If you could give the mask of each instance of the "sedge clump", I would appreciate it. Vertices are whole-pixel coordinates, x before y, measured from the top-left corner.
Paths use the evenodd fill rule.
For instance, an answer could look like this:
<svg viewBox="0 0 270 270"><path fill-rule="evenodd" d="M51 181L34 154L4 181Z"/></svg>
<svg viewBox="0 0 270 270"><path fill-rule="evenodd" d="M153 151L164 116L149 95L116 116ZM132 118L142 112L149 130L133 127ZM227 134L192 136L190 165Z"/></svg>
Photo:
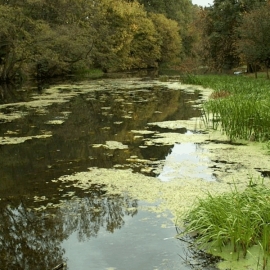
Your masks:
<svg viewBox="0 0 270 270"><path fill-rule="evenodd" d="M268 269L267 263L270 255L270 189L263 184L255 184L251 181L248 187L242 192L238 191L235 186L231 192L216 196L209 194L203 199L199 199L193 209L186 214L185 219L185 231L180 235L192 235L197 247L211 252L211 249L218 249L221 253L224 247L231 247L231 252L237 254L236 258L239 260L240 257L245 258L249 250L252 246L257 245L261 247L262 254L262 258L259 269Z"/></svg>

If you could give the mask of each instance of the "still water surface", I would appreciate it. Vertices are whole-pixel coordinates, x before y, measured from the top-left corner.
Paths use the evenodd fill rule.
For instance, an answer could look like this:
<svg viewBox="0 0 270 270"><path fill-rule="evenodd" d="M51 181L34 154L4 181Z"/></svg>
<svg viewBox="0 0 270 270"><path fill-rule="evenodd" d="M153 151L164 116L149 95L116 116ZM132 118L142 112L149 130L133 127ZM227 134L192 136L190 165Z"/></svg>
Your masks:
<svg viewBox="0 0 270 270"><path fill-rule="evenodd" d="M139 209L148 203L130 197L126 194L118 195L108 195L103 185L92 185L87 191L56 181L59 177L87 170L89 168L118 168L122 170L128 169L153 177L157 177L162 181L169 181L171 167L166 165L166 160L174 158L177 162L189 162L194 164L198 162L197 151L201 151L200 146L192 143L170 145L154 144L146 146L142 143L157 133L171 131L147 123L188 119L200 116L201 112L195 104L200 102L200 92L180 90L154 80L126 79L106 79L93 81L55 85L45 89L30 88L16 89L1 88L0 105L0 240L0 269L51 269L62 262L66 263L66 269L93 269L97 270L108 269L130 270L134 269L192 269L186 263L187 245L174 237L177 233L169 213L158 214ZM158 171L153 162L150 167L133 159L157 161L163 161L163 170ZM203 175L206 180L214 180L211 175L204 172L206 168L202 166L191 173ZM175 131L181 134L193 132L183 128ZM134 136L134 130L144 130L139 136ZM192 178L189 172L181 171L180 173Z"/></svg>

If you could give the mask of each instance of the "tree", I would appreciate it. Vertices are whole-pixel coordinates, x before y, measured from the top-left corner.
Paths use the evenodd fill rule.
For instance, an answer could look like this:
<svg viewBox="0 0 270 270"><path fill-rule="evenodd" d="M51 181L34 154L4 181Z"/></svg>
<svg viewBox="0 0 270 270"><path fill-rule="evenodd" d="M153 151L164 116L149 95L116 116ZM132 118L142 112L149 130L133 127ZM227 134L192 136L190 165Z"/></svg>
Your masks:
<svg viewBox="0 0 270 270"><path fill-rule="evenodd" d="M143 17L139 19L138 27L134 33L134 37L131 43L131 48L130 55L134 62L134 67L141 68L157 67L159 62L161 58L161 46L160 42L154 23L147 17L143 18Z"/></svg>
<svg viewBox="0 0 270 270"><path fill-rule="evenodd" d="M149 17L150 17L154 24L157 30L159 38L159 42L161 47L161 55L160 62L169 62L177 58L179 59L179 58L182 48L181 38L179 34L179 27L176 21L167 18L162 14L150 13Z"/></svg>
<svg viewBox="0 0 270 270"><path fill-rule="evenodd" d="M185 25L187 16L183 13L188 9L175 0L167 1L162 0L155 2L149 1L144 3L160 13L155 16L145 11L145 6L136 1L114 0L102 0L98 1L80 0L0 0L0 23L3 27L0 30L0 80L4 81L13 80L27 74L40 78L64 75L78 71L96 67L106 70L123 70L137 68L157 67L160 62L169 61L179 56L184 50L181 46L181 41L179 33L183 36L187 33ZM188 48L190 44L185 38L184 43Z"/></svg>
<svg viewBox="0 0 270 270"><path fill-rule="evenodd" d="M51 77L63 74L69 74L79 69L87 68L91 63L91 53L93 46L93 37L87 28L79 26L75 24L63 25L56 25L53 29L46 24L40 24L38 29L42 30L35 36L32 48L32 56L29 65L32 69L32 72L36 74L38 78L47 77Z"/></svg>
<svg viewBox="0 0 270 270"><path fill-rule="evenodd" d="M29 58L31 48L29 47L32 42L32 37L31 33L34 26L33 21L25 16L20 8L0 5L0 23L1 27L0 32L0 81L8 81L13 79L17 76L18 77L22 67L28 57Z"/></svg>
<svg viewBox="0 0 270 270"><path fill-rule="evenodd" d="M206 20L207 24L206 31L206 36L208 36L209 43L209 47L207 49L209 52L209 56L212 60L213 64L213 69L221 71L224 70L229 70L239 64L240 60L237 49L236 42L238 40L238 36L235 31L236 28L241 25L242 14L249 12L255 7L264 1L248 0L239 1L233 0L215 0L213 6L207 9L208 13Z"/></svg>
<svg viewBox="0 0 270 270"><path fill-rule="evenodd" d="M223 69L228 70L233 67L238 65L239 61L238 55L234 44L237 38L234 32L235 27L239 25L239 6L235 4L235 0L216 0L213 7L209 9L208 17L208 26L207 33L209 37L209 43L210 47L209 50L210 56L213 60L213 68L216 70L222 71Z"/></svg>
<svg viewBox="0 0 270 270"><path fill-rule="evenodd" d="M270 62L270 46L269 48L270 40L270 20L269 22L270 14L270 4L265 5L248 13L244 14L241 25L236 29L240 37L239 41L237 42L238 48L239 53L242 55L246 62L251 63L256 66L258 64L264 64L266 68L267 74L267 78L269 79L268 69ZM255 71L255 77L257 74Z"/></svg>
<svg viewBox="0 0 270 270"><path fill-rule="evenodd" d="M209 49L208 51L209 45L208 36L206 36L206 30L207 24L206 18L208 13L207 9L201 8L197 6L194 6L193 14L193 18L192 22L188 24L188 26L186 30L187 34L186 42L190 46L185 45L188 49L186 56L181 63L180 67L184 72L205 71L207 70L209 66L212 66L211 62L211 58L209 56Z"/></svg>
<svg viewBox="0 0 270 270"><path fill-rule="evenodd" d="M189 49L192 47L193 41L188 30L189 24L192 23L193 17L193 10L194 8L190 0L180 0L182 1L176 0L138 0L139 3L143 4L146 11L150 13L163 14L167 18L176 21L178 24L179 29L179 33L181 37L182 43L181 57L183 58L190 55L191 50Z"/></svg>
<svg viewBox="0 0 270 270"><path fill-rule="evenodd" d="M153 22L148 18L143 6L136 2L117 1L117 5L114 0L103 0L99 2L99 11L100 17L95 22L93 26L96 32L96 39L95 39L93 52L94 62L97 67L101 67L104 71L111 70L122 70L134 68L144 68L152 66L156 66L157 60L160 60L160 45L158 42L158 36Z"/></svg>
<svg viewBox="0 0 270 270"><path fill-rule="evenodd" d="M167 16L166 3L166 1L162 0L134 0L131 2L135 2L137 1L144 6L145 10L148 12L159 13L163 14ZM127 1L130 2L129 0Z"/></svg>
<svg viewBox="0 0 270 270"><path fill-rule="evenodd" d="M91 3L83 0L79 1L72 0L68 1L60 1L40 0L32 1L28 0L22 2L17 1L4 5L0 5L0 23L4 26L0 31L1 40L0 47L0 73L1 71L0 80L4 81L11 80L20 75L23 70L38 77L50 77L74 72L76 69L88 66L92 64L90 54L93 47L93 40L94 34L91 26L93 15L95 11Z"/></svg>

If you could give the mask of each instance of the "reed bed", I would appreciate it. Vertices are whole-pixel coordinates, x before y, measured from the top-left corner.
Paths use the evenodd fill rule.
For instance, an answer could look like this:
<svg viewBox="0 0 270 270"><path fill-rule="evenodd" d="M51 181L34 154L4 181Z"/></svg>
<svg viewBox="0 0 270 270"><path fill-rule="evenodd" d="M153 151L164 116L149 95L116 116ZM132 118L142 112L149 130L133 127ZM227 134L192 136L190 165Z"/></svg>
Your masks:
<svg viewBox="0 0 270 270"><path fill-rule="evenodd" d="M270 253L270 190L262 184L255 185L251 183L243 192L239 192L235 186L231 192L217 196L207 195L207 199L199 199L197 203L191 211L186 214L185 221L186 227L182 235L197 234L195 242L200 249L211 249L211 247L218 248L221 252L224 247L228 245L232 247L232 252L237 253L239 260L240 256L246 257L249 248L258 244L261 248L262 259L258 269L268 269L267 263Z"/></svg>
<svg viewBox="0 0 270 270"><path fill-rule="evenodd" d="M181 77L181 82L200 85L211 88L214 90L208 101L205 102L203 108L203 116L206 125L216 129L220 128L232 140L237 139L241 139L261 141L270 141L270 84L269 80L261 79L256 79L244 76L214 75L200 75L196 76L189 75Z"/></svg>

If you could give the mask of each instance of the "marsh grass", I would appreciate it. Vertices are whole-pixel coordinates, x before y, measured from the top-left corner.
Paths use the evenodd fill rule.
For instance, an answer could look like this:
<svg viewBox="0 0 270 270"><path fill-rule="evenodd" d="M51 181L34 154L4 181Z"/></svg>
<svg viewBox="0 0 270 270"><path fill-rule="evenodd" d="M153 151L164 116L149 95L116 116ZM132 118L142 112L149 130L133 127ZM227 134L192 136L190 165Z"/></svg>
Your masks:
<svg viewBox="0 0 270 270"><path fill-rule="evenodd" d="M231 95L229 91L223 90L219 91L216 91L212 93L211 92L210 99L214 99L225 98Z"/></svg>
<svg viewBox="0 0 270 270"><path fill-rule="evenodd" d="M270 253L270 189L266 188L263 183L255 184L251 181L248 187L242 192L238 191L235 185L230 192L217 196L213 196L209 193L205 199L199 199L197 203L194 207L185 217L185 231L181 234L187 235L196 233L196 243L200 249L208 249L212 247L219 249L222 253L222 249L227 246L232 246L232 252L237 254L237 260L241 257L246 257L249 248L255 245L261 246L263 257L262 269L267 269L267 263Z"/></svg>
<svg viewBox="0 0 270 270"><path fill-rule="evenodd" d="M268 153L270 154L270 141L269 139L266 143L266 148Z"/></svg>
<svg viewBox="0 0 270 270"><path fill-rule="evenodd" d="M256 79L244 76L230 76L206 75L196 76L191 75L181 77L181 82L200 85L212 88L214 92L211 95L208 101L204 103L203 110L203 117L206 125L216 129L221 129L231 140L238 139L242 139L260 141L266 141L270 139L270 85L269 80L261 79Z"/></svg>

